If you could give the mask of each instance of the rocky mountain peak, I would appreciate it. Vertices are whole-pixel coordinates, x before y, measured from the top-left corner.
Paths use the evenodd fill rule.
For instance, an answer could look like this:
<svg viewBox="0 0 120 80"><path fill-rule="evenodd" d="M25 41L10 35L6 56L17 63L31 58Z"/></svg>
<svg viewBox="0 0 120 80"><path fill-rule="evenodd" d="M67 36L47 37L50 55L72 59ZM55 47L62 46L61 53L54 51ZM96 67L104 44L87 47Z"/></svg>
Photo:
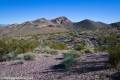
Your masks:
<svg viewBox="0 0 120 80"><path fill-rule="evenodd" d="M51 21L58 24L62 24L67 25L73 23L66 17L62 16L57 18L56 18L52 20Z"/></svg>

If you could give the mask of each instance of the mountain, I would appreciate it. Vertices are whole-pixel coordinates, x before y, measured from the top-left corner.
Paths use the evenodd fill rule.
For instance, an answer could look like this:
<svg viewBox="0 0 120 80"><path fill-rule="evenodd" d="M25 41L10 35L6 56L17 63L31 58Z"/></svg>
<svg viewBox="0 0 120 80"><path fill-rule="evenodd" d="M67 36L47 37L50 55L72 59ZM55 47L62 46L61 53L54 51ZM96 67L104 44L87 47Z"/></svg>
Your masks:
<svg viewBox="0 0 120 80"><path fill-rule="evenodd" d="M50 20L54 23L59 24L68 25L72 23L72 21L71 21L66 17L63 16Z"/></svg>
<svg viewBox="0 0 120 80"><path fill-rule="evenodd" d="M97 22L87 19L84 20L79 22L73 23L73 24L76 30L77 29L94 29L99 28L110 27L110 25L102 22Z"/></svg>
<svg viewBox="0 0 120 80"><path fill-rule="evenodd" d="M62 27L57 27L62 25L62 23L58 24L60 23L55 23L51 20L48 20L44 18L39 18L41 19L37 19L32 21L27 21L23 23L19 24L12 24L0 29L0 36L23 36L27 35L42 34L52 33L59 32L64 32L68 31L68 30ZM61 17L57 18L58 19Z"/></svg>
<svg viewBox="0 0 120 80"><path fill-rule="evenodd" d="M54 19L49 20L44 18L42 18L30 21L27 21L20 24L14 24L4 25L0 25L1 26L0 29L0 37L3 36L23 36L28 35L43 34L53 33L60 32L67 32L71 30L76 30L85 29L90 30L94 29L107 28L116 27L120 27L120 22L108 24L102 22L98 22L87 19L83 20L79 22L73 22L66 17L62 16L60 17L58 17Z"/></svg>
<svg viewBox="0 0 120 80"><path fill-rule="evenodd" d="M110 25L114 28L120 29L120 22L115 22L117 23L111 23Z"/></svg>

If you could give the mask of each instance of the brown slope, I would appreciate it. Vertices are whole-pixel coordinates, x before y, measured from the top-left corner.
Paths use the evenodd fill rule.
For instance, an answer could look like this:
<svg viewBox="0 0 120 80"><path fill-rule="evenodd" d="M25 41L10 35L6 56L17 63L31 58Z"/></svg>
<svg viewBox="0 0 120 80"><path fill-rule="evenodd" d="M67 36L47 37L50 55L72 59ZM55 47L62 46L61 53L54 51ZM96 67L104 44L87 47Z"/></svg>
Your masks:
<svg viewBox="0 0 120 80"><path fill-rule="evenodd" d="M12 25L14 24L7 26L9 27L0 29L1 33L0 31L0 36L22 36L27 35L42 34L52 33L61 32L65 32L69 30L65 30L67 29L60 27L56 27L61 24L56 24L49 20L47 20L43 18L40 18L42 19L38 19L33 21L28 21L21 24Z"/></svg>

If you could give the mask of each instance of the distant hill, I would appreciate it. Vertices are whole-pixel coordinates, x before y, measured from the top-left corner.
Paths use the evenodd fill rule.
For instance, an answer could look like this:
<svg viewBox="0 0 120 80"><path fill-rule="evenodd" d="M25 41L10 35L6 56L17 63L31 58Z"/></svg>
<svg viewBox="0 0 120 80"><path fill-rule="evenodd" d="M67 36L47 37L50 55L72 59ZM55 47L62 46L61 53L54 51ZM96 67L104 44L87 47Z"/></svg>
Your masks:
<svg viewBox="0 0 120 80"><path fill-rule="evenodd" d="M52 33L61 32L66 32L70 30L74 30L72 29L76 30L85 29L90 30L100 28L107 28L116 27L120 27L120 22L108 24L102 22L98 22L87 19L83 20L79 22L73 22L66 17L62 16L60 17L58 17L54 19L49 20L44 18L37 19L32 21L27 21L23 23L19 24L14 24L4 25L0 25L1 26L0 29L0 36L23 36L27 35L42 34Z"/></svg>
<svg viewBox="0 0 120 80"><path fill-rule="evenodd" d="M68 31L68 30L62 27L57 27L60 26L65 25L62 23L58 24L60 23L55 23L51 20L48 20L44 18L41 18L36 20L30 21L29 21L19 24L14 24L8 25L3 28L0 29L1 33L0 31L0 36L22 36L27 35L42 34L53 33L60 32L64 32ZM57 19L59 19L58 17Z"/></svg>
<svg viewBox="0 0 120 80"><path fill-rule="evenodd" d="M84 20L79 22L74 23L75 30L76 29L94 29L99 28L110 27L110 25L102 22L97 22L87 19Z"/></svg>
<svg viewBox="0 0 120 80"><path fill-rule="evenodd" d="M120 22L115 22L117 23L111 23L110 25L114 28L120 29Z"/></svg>

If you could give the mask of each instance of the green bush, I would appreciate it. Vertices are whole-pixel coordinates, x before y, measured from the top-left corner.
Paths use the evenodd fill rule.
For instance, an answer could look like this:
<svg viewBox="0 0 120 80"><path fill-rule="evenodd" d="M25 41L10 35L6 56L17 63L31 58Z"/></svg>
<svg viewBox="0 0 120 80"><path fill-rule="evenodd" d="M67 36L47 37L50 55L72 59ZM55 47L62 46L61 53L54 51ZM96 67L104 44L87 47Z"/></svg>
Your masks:
<svg viewBox="0 0 120 80"><path fill-rule="evenodd" d="M35 58L35 54L30 52L26 53L17 55L16 59L19 60L26 60L26 61L30 60L34 60Z"/></svg>
<svg viewBox="0 0 120 80"><path fill-rule="evenodd" d="M54 50L47 50L45 51L47 54L56 55L58 54L58 51Z"/></svg>
<svg viewBox="0 0 120 80"><path fill-rule="evenodd" d="M27 40L23 39L18 40L20 39L1 39L0 42L0 61L10 60L14 58L15 58L15 56L19 54L34 51L32 50L38 46L38 41L34 39Z"/></svg>
<svg viewBox="0 0 120 80"><path fill-rule="evenodd" d="M17 55L15 52L11 52L11 53L6 54L6 60L12 60L16 59Z"/></svg>
<svg viewBox="0 0 120 80"><path fill-rule="evenodd" d="M25 53L23 57L25 61L26 59L27 61L30 60L34 60L35 56L33 53Z"/></svg>
<svg viewBox="0 0 120 80"><path fill-rule="evenodd" d="M116 34L116 33L112 33L110 34L106 34L99 36L98 35L98 39L103 43L94 49L96 49L96 51L106 51L110 54L109 55L110 64L114 66L115 67L116 67L120 66L120 40L119 35Z"/></svg>
<svg viewBox="0 0 120 80"><path fill-rule="evenodd" d="M48 45L49 47L54 49L63 50L67 49L67 45L63 43L62 43L54 42L56 43L51 43Z"/></svg>
<svg viewBox="0 0 120 80"><path fill-rule="evenodd" d="M108 51L110 55L110 59L109 59L111 64L117 67L119 64L120 66L120 45L116 45L114 46L110 46L108 49Z"/></svg>
<svg viewBox="0 0 120 80"><path fill-rule="evenodd" d="M4 41L5 40L0 40L0 61L2 61L6 60L6 54L9 53L7 45Z"/></svg>
<svg viewBox="0 0 120 80"><path fill-rule="evenodd" d="M85 45L81 44L77 45L74 47L75 50L80 51L84 49Z"/></svg>
<svg viewBox="0 0 120 80"><path fill-rule="evenodd" d="M99 52L103 51L101 52L106 51L107 51L107 46L106 45L102 46L103 45L100 46L96 46L94 50L97 52L97 51L101 51Z"/></svg>
<svg viewBox="0 0 120 80"><path fill-rule="evenodd" d="M62 63L63 64L65 69L69 69L77 63L77 59L80 55L73 51L72 51L68 53L64 53L64 59Z"/></svg>
<svg viewBox="0 0 120 80"><path fill-rule="evenodd" d="M18 54L16 58L16 60L24 60L24 53L20 54Z"/></svg>
<svg viewBox="0 0 120 80"><path fill-rule="evenodd" d="M85 48L84 53L92 53L92 51L88 49L86 49Z"/></svg>
<svg viewBox="0 0 120 80"><path fill-rule="evenodd" d="M16 47L15 52L19 54L19 53L23 53L33 51L33 49L37 47L38 46L38 42L35 40L22 40L18 41L18 43Z"/></svg>
<svg viewBox="0 0 120 80"><path fill-rule="evenodd" d="M114 45L118 43L119 43L120 40L119 40L117 35L115 34L106 34L108 35L105 34L103 35L99 35L98 38L104 45Z"/></svg>
<svg viewBox="0 0 120 80"><path fill-rule="evenodd" d="M94 53L95 51L95 49L91 47L83 47L85 48L80 51L82 54L90 53Z"/></svg>

